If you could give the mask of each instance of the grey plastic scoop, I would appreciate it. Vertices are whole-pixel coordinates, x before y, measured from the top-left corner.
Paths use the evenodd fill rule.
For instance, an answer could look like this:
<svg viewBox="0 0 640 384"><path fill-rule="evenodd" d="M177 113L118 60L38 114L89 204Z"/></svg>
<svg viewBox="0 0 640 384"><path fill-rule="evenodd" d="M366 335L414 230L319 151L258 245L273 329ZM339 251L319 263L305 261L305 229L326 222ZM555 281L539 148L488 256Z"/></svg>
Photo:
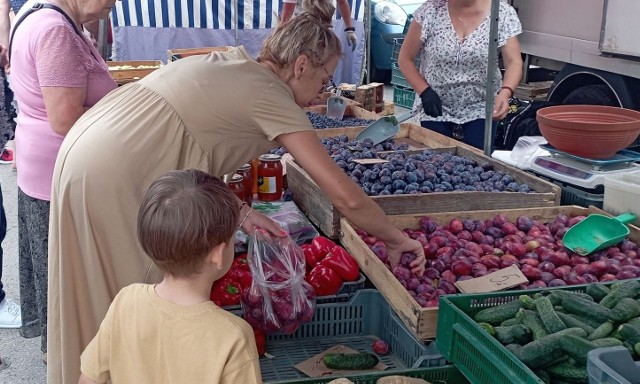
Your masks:
<svg viewBox="0 0 640 384"><path fill-rule="evenodd" d="M386 116L369 125L356 136L355 141L361 142L366 139L371 139L374 145L378 144L395 136L398 132L400 128L400 123L401 123L413 117L417 113L414 111L409 111L397 117L395 116Z"/></svg>

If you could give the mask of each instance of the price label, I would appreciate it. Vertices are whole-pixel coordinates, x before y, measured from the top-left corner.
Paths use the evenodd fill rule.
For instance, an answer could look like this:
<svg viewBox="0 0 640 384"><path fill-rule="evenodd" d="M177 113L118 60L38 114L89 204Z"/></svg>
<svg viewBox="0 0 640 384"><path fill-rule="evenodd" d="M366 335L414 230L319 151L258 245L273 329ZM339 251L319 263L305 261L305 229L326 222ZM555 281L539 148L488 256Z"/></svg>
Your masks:
<svg viewBox="0 0 640 384"><path fill-rule="evenodd" d="M371 159L353 159L352 162L359 164L365 165L374 164L387 163L390 161L382 159L373 158Z"/></svg>
<svg viewBox="0 0 640 384"><path fill-rule="evenodd" d="M513 265L512 266L499 270L484 276L472 279L456 282L455 285L462 293L478 293L493 292L514 287L520 284L528 282L528 279L525 277L517 266Z"/></svg>

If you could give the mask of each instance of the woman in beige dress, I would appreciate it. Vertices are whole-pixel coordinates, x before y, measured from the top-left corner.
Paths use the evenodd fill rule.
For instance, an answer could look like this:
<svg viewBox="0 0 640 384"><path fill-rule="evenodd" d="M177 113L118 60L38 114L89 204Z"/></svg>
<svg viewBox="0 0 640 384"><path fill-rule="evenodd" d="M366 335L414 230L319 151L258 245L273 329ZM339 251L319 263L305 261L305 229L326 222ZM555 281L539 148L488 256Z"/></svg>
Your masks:
<svg viewBox="0 0 640 384"><path fill-rule="evenodd" d="M169 64L141 80L115 90L83 116L68 134L59 152L53 178L49 248L49 349L48 384L75 383L79 377L80 354L95 334L112 300L120 289L132 283L160 281L161 276L136 241L136 215L144 193L153 180L171 170L193 168L219 176L231 172L247 161L280 145L285 147L345 216L386 243L392 260L397 263L402 252L413 252L420 256L411 264L415 273L422 274L425 259L420 243L405 236L390 223L380 208L328 156L301 107L309 105L333 81L330 75L337 65L341 47L338 38L312 14L303 14L282 25L267 39L257 60L252 59L242 47L183 59ZM258 225L275 233L282 230L268 219L244 206L241 211L246 231Z"/></svg>

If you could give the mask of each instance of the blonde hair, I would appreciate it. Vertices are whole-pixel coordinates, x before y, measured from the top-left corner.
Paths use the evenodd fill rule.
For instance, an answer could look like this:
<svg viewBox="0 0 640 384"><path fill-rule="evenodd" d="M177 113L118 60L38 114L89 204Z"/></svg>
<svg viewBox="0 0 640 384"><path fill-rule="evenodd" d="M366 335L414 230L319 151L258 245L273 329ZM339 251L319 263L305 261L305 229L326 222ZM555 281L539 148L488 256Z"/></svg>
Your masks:
<svg viewBox="0 0 640 384"><path fill-rule="evenodd" d="M333 17L336 9L332 2L327 0L302 0L301 7L303 11L313 15L326 25L331 26Z"/></svg>
<svg viewBox="0 0 640 384"><path fill-rule="evenodd" d="M266 39L257 60L258 62L269 61L283 68L293 65L296 59L301 55L307 55L314 66L318 67L329 61L332 57L339 56L342 50L340 42L338 38L331 29L318 15L306 11L301 14L278 26L271 36Z"/></svg>

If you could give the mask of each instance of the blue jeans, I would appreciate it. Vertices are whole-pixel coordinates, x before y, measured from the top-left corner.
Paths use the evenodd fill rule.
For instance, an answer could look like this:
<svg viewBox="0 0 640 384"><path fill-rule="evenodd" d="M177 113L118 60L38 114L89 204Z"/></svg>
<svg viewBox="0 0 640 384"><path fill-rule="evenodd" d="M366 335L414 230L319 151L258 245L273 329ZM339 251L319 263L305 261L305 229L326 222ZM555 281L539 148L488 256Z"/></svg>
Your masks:
<svg viewBox="0 0 640 384"><path fill-rule="evenodd" d="M448 137L454 138L479 149L484 149L485 119L478 119L461 124L459 128L457 128L458 124L450 122L424 121L421 122L421 126ZM493 149L497 126L497 122L493 122L492 125L493 126L492 131L491 146ZM459 133L462 137L460 139Z"/></svg>
<svg viewBox="0 0 640 384"><path fill-rule="evenodd" d="M5 293L3 289L2 278L3 249L2 248L1 243L4 239L6 235L7 225L6 217L5 212L3 205L3 200L1 186L0 187L0 303L5 297Z"/></svg>

